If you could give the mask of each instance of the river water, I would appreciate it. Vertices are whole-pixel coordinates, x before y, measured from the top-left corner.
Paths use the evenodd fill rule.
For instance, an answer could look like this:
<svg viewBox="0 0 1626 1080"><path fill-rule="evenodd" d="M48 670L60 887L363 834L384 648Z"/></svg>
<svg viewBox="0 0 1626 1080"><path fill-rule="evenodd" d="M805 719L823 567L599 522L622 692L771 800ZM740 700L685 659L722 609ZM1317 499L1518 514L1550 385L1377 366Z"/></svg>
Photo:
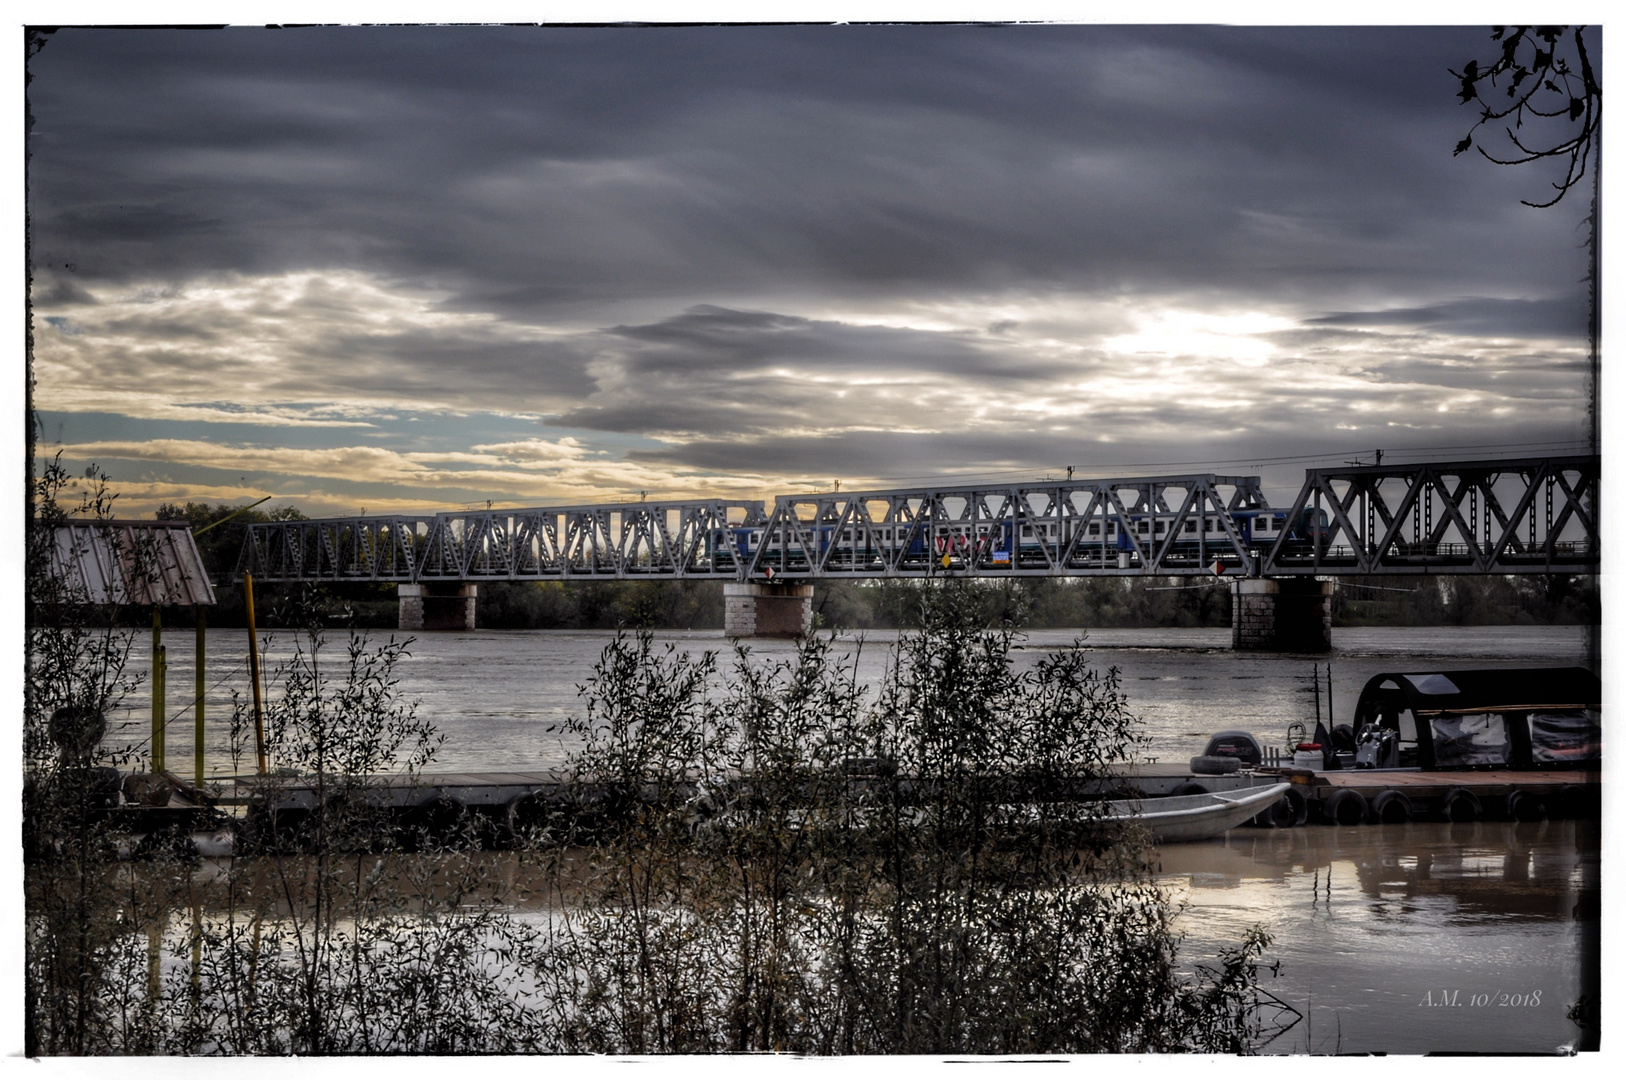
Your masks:
<svg viewBox="0 0 1626 1080"><path fill-rule="evenodd" d="M1262 923L1276 940L1267 957L1282 963L1267 987L1306 1016L1269 1050L1281 1052L1441 1051L1555 1052L1580 1035L1565 1013L1579 996L1583 965L1597 956L1599 828L1591 822L1483 823L1463 826L1419 822L1401 826L1313 827L1275 831L1238 828L1219 840L1163 847L1159 877L1185 907L1179 919L1193 963L1212 957L1253 923ZM1099 668L1117 667L1132 709L1145 719L1149 756L1177 762L1202 752L1208 733L1225 728L1249 729L1268 745L1281 745L1289 722L1315 722L1311 664L1331 665L1333 718L1346 723L1364 681L1380 672L1511 665L1597 664L1587 629L1567 627L1334 629L1335 650L1320 657L1230 651L1228 630L1035 631L1018 638L1016 662L1031 665L1051 649L1083 648ZM556 728L581 707L578 692L611 634L601 632L475 631L419 634L397 670L401 691L446 737L431 769L512 769L560 765L572 749ZM213 631L208 643L206 772L218 777L251 767L252 755L233 763L224 734L233 688L247 696L246 641L240 631ZM192 633L168 630L167 758L170 768L189 775L192 765ZM838 651L854 657L859 681L873 687L884 677L894 632L838 638ZM145 750L151 708L145 686L119 713L112 737ZM687 651L720 650L726 671L732 646L717 632L662 632L659 639ZM795 653L789 641L751 642L750 663L781 662ZM267 648L268 671L289 654L290 640L279 636ZM134 673L147 669L147 640L142 634L130 666ZM338 636L328 648L335 662L343 657Z"/></svg>

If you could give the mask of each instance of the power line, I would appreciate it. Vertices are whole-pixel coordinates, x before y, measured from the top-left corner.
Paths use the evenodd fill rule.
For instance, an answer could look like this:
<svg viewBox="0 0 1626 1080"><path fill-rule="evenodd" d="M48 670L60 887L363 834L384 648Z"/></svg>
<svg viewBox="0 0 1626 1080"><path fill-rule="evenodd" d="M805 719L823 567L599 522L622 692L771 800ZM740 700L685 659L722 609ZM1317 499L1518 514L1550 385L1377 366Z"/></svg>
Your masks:
<svg viewBox="0 0 1626 1080"><path fill-rule="evenodd" d="M1265 466L1299 464L1341 459L1345 455L1371 452L1370 447L1296 455L1216 459L1212 458L1116 463L1103 469L1083 470L1075 466L1047 467L958 473L942 471L926 474L877 476L872 479L882 483L925 482L944 480L960 483L978 480L993 483L1018 479L1040 482L1065 482L1059 477L1041 479L1033 474L1064 471L1086 473L1078 479L1089 479L1088 473L1117 472L1125 470L1238 465ZM1397 458L1426 454L1459 454L1471 451L1492 451L1491 456L1527 456L1514 452L1534 448L1546 448L1555 452L1578 453L1594 452L1586 440L1545 440L1532 442L1384 448L1385 456L1395 463Z"/></svg>

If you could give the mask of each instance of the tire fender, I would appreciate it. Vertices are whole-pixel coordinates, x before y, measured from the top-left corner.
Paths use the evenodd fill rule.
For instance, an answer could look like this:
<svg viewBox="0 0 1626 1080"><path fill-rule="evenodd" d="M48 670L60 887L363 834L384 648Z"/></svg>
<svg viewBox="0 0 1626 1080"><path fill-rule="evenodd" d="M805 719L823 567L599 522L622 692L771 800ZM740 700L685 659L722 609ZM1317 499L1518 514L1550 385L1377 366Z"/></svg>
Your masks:
<svg viewBox="0 0 1626 1080"><path fill-rule="evenodd" d="M1199 775L1226 775L1238 772L1241 765L1240 758L1220 756L1199 756L1190 758L1190 768L1193 773Z"/></svg>
<svg viewBox="0 0 1626 1080"><path fill-rule="evenodd" d="M1451 788L1441 800L1441 811L1446 820L1454 822L1474 822L1482 819L1484 815L1481 802L1472 792L1462 788Z"/></svg>
<svg viewBox="0 0 1626 1080"><path fill-rule="evenodd" d="M1261 827L1278 828L1290 828L1304 825L1308 817L1308 801L1298 786L1292 786L1273 804L1254 818L1254 822Z"/></svg>
<svg viewBox="0 0 1626 1080"><path fill-rule="evenodd" d="M1328 824L1341 825L1357 825L1365 822L1369 815L1369 809L1366 799L1359 792L1349 788L1342 788L1334 793L1321 804L1322 819Z"/></svg>
<svg viewBox="0 0 1626 1080"><path fill-rule="evenodd" d="M511 798L504 807L503 820L508 840L515 845L526 843L535 830L542 825L546 817L544 800L540 792L531 791Z"/></svg>
<svg viewBox="0 0 1626 1080"><path fill-rule="evenodd" d="M1529 822L1546 820L1549 815L1547 803L1543 797L1529 790L1516 788L1508 795L1506 807L1507 815L1511 820Z"/></svg>
<svg viewBox="0 0 1626 1080"><path fill-rule="evenodd" d="M1384 824L1401 824L1411 821L1414 816L1414 808L1409 798L1401 791L1394 789L1386 789L1375 796L1371 805L1371 815L1376 822Z"/></svg>

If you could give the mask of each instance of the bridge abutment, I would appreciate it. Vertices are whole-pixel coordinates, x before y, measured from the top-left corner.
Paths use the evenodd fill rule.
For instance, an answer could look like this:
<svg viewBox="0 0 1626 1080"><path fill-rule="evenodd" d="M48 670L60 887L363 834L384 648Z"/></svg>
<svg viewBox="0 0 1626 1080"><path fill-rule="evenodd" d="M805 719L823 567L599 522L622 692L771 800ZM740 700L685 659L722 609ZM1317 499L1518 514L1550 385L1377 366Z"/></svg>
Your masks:
<svg viewBox="0 0 1626 1080"><path fill-rule="evenodd" d="M1233 583L1232 598L1233 648L1243 650L1265 650L1299 652L1323 652L1331 649L1331 599L1334 582L1307 578L1240 578Z"/></svg>
<svg viewBox="0 0 1626 1080"><path fill-rule="evenodd" d="M404 630L473 630L476 624L477 585L472 583L430 584L398 584L399 611L398 628Z"/></svg>
<svg viewBox="0 0 1626 1080"><path fill-rule="evenodd" d="M733 637L801 637L810 632L813 624L813 586L809 584L789 584L732 582L723 584L725 607L725 635Z"/></svg>

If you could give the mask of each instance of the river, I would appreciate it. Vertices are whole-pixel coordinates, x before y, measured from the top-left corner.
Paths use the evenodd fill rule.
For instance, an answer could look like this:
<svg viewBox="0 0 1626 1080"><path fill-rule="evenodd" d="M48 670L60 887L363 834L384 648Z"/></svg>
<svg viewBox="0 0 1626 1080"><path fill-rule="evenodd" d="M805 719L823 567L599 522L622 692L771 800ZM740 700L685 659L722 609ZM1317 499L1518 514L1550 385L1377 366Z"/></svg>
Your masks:
<svg viewBox="0 0 1626 1080"><path fill-rule="evenodd" d="M1564 1015L1579 995L1583 964L1597 953L1599 828L1591 822L1485 823L1463 826L1419 822L1406 825L1233 831L1220 840L1164 847L1159 877L1184 907L1180 920L1192 963L1212 957L1253 922L1263 923L1276 940L1268 955L1282 966L1265 984L1306 1018L1268 1050L1280 1052L1441 1051L1552 1052L1575 1043L1579 1031ZM1324 656L1232 652L1228 630L1033 631L1017 638L1016 663L1032 664L1052 649L1083 648L1099 668L1117 667L1131 707L1145 719L1149 756L1177 762L1201 752L1208 733L1230 727L1252 730L1266 744L1281 745L1289 722L1314 723L1311 665L1331 666L1333 717L1346 722L1364 681L1382 671L1509 665L1597 664L1588 630L1576 627L1334 629L1335 650ZM611 635L599 632L475 631L419 634L397 670L400 690L446 737L432 768L472 770L558 766L572 749L557 724L581 708L577 691ZM223 735L233 687L247 695L245 644L242 631L213 631L208 644L209 775L236 772ZM191 773L192 634L168 631L169 766ZM884 676L894 632L839 637L838 651L855 657L859 681L874 687ZM112 740L144 744L150 716L145 688L122 708ZM658 639L692 652L733 648L718 632L662 632ZM789 641L750 642L751 663L783 661L795 653ZM268 670L288 655L290 640L279 634L267 650ZM148 642L141 636L130 669L145 672Z"/></svg>

